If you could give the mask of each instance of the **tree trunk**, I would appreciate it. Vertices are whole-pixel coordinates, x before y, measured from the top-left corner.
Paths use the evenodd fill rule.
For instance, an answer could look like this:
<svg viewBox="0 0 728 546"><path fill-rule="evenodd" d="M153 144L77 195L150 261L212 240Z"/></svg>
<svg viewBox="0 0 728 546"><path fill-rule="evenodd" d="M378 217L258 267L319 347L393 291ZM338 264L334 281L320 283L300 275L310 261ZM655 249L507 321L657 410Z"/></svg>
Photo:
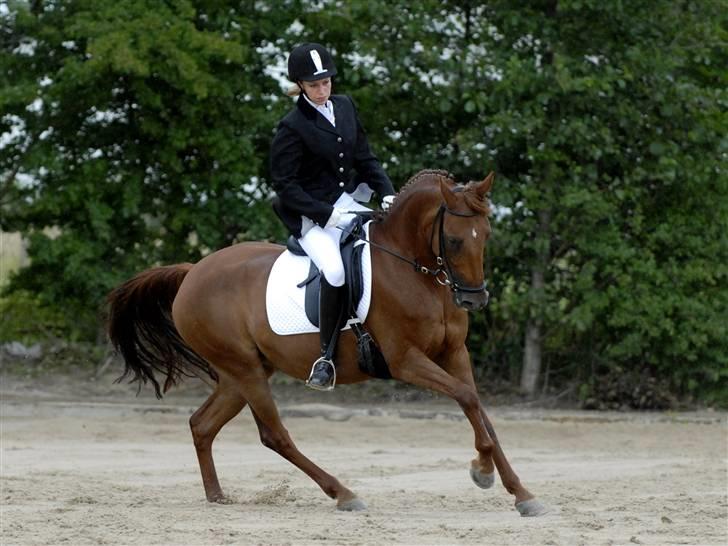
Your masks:
<svg viewBox="0 0 728 546"><path fill-rule="evenodd" d="M536 392L541 373L542 363L542 319L545 302L545 284L544 275L550 260L550 234L551 210L542 206L538 212L538 232L536 244L536 259L531 271L530 303L529 316L526 326L524 345L524 355L521 376L520 387L523 393L532 397ZM545 6L545 13L548 18L555 18L558 10L558 0L550 0ZM554 52L550 44L545 49L543 60L544 65L552 65L554 61ZM557 176L546 177L551 182L557 179Z"/></svg>
<svg viewBox="0 0 728 546"><path fill-rule="evenodd" d="M524 354L520 386L522 392L530 396L535 394L541 373L542 363L542 315L545 302L545 274L550 258L550 225L551 215L549 209L538 211L540 239L537 244L536 261L532 268L530 292L531 305L530 314L526 327L524 346Z"/></svg>
<svg viewBox="0 0 728 546"><path fill-rule="evenodd" d="M541 328L542 324L540 318L532 318L527 321L525 336L525 347L521 379L520 385L522 392L530 396L534 395L536 391L540 374L542 362L541 341ZM535 293L542 293L544 286L544 278L543 271L537 266L532 272L531 285L531 290Z"/></svg>

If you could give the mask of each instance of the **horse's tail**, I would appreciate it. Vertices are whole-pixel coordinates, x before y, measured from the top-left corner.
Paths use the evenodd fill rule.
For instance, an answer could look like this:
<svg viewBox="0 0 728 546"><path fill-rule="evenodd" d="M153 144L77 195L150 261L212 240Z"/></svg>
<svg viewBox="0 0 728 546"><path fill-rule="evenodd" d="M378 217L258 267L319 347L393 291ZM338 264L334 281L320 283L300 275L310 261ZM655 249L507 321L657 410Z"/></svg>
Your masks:
<svg viewBox="0 0 728 546"><path fill-rule="evenodd" d="M187 263L154 268L141 272L112 291L108 296L108 335L114 347L122 356L125 362L125 369L118 382L133 374L131 381L139 381L139 388L148 381L153 383L157 399L184 376L200 376L200 371L217 381L217 377L207 361L196 353L183 341L174 324L171 315L172 304L181 284L193 264ZM163 390L155 377L154 371L166 375Z"/></svg>

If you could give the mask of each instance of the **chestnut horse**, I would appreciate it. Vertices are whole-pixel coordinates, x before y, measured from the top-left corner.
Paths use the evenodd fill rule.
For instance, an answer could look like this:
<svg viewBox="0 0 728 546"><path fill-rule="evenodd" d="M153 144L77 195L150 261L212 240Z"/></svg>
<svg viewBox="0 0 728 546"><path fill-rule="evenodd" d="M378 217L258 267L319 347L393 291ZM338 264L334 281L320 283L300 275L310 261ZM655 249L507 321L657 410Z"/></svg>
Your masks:
<svg viewBox="0 0 728 546"><path fill-rule="evenodd" d="M195 264L180 264L146 270L115 289L109 296L109 337L125 361L125 376L153 384L159 398L162 391L154 372L165 375L164 392L185 374L205 374L214 380L215 390L189 420L208 502L227 502L216 473L211 450L213 440L222 427L248 404L259 430L261 442L305 472L343 510L365 510L365 504L353 492L302 454L295 446L278 413L268 382L275 370L305 381L312 363L319 354L318 334L278 336L269 328L266 312L266 282L274 262L284 249L279 245L251 241L216 251ZM515 505L522 516L540 515L545 509L522 484L507 460L476 391L466 341L469 311L484 307L488 301L483 269L484 247L490 233L488 198L493 179L492 172L485 180L458 186L445 171L421 171L399 192L388 212L371 225L370 238L372 245L372 297L365 326L377 342L394 379L446 394L458 403L472 426L477 454L470 467L471 478L481 489L493 486L495 466L507 491L515 496ZM355 336L348 330L341 336L337 353L337 382L343 385L371 379L358 368Z"/></svg>

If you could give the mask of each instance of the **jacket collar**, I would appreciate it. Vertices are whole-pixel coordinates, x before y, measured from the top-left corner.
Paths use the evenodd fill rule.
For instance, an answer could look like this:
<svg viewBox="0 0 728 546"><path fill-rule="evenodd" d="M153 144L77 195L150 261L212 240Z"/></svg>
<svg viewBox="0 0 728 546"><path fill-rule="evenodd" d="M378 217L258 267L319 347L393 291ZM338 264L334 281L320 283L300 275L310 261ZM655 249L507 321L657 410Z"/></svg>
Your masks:
<svg viewBox="0 0 728 546"><path fill-rule="evenodd" d="M317 127L328 132L339 135L336 127L332 126L330 122L312 106L308 102L304 97L302 93L297 100L297 106L307 119L314 122ZM336 112L336 102L333 95L328 99L331 100L334 105Z"/></svg>
<svg viewBox="0 0 728 546"><path fill-rule="evenodd" d="M306 100L302 92L298 98L297 102L297 106L306 117L311 120L315 120L318 113Z"/></svg>

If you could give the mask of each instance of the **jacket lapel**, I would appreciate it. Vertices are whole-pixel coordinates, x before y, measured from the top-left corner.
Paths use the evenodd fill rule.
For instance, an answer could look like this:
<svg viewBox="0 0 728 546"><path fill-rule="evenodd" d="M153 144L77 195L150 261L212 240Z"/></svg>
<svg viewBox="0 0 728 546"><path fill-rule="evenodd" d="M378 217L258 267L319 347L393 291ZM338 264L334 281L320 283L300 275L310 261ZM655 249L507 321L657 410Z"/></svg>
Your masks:
<svg viewBox="0 0 728 546"><path fill-rule="evenodd" d="M331 99L334 105L334 110L335 116L338 112L336 119L336 130L339 135L349 140L354 139L356 134L356 117L352 109L351 104L347 98L343 96L339 96Z"/></svg>
<svg viewBox="0 0 728 546"><path fill-rule="evenodd" d="M332 125L323 115L316 111L316 126L320 129L337 135L339 134L335 126Z"/></svg>
<svg viewBox="0 0 728 546"><path fill-rule="evenodd" d="M302 95L300 95L297 102L297 106L309 120L313 121L317 128L324 131L334 134L338 136L340 134L337 130L327 119L308 103ZM333 111L336 115L336 104Z"/></svg>

